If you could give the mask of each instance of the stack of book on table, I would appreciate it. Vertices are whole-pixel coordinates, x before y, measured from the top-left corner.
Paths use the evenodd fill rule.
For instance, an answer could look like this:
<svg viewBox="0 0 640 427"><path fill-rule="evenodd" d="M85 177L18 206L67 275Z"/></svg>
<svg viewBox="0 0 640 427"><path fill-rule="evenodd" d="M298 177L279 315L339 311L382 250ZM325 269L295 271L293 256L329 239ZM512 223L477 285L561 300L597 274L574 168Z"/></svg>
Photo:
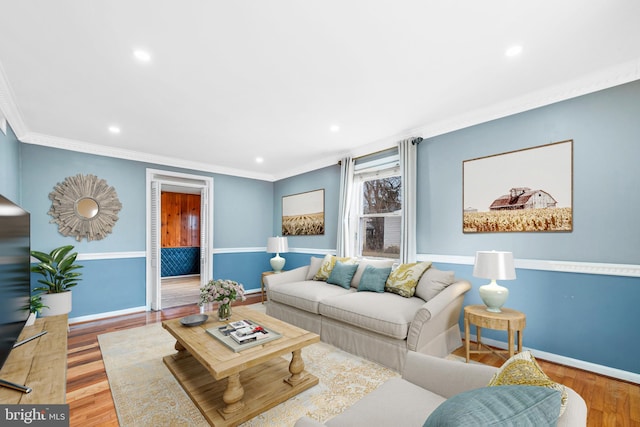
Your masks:
<svg viewBox="0 0 640 427"><path fill-rule="evenodd" d="M262 326L257 323L250 320L241 320L239 321L231 322L223 326L207 329L208 333L216 338L236 352L258 345L263 344L267 342L281 337L280 334Z"/></svg>

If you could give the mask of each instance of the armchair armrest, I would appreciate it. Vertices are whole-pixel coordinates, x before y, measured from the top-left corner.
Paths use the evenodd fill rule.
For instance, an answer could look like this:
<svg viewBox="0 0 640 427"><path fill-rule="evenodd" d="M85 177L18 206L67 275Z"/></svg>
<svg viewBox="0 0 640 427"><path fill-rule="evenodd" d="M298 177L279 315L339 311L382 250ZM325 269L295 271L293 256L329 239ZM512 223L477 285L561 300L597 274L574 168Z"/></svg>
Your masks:
<svg viewBox="0 0 640 427"><path fill-rule="evenodd" d="M447 340L446 333L451 328L457 328L457 336L461 346L461 341L458 323L465 294L471 287L470 283L466 280L458 280L443 290L435 297L424 304L417 312L411 324L407 338L407 346L408 350L423 352L429 352L428 346L438 339ZM441 354L443 351L436 351L436 355L444 357L447 353ZM451 344L446 342L443 345L447 347Z"/></svg>
<svg viewBox="0 0 640 427"><path fill-rule="evenodd" d="M301 281L305 281L309 266L299 267L295 269L282 272L277 274L272 274L264 277L264 283L267 289L268 290L271 285L287 283Z"/></svg>
<svg viewBox="0 0 640 427"><path fill-rule="evenodd" d="M408 351L402 377L406 380L437 394L447 398L468 390L487 386L497 368L485 365L467 363L449 360L412 351Z"/></svg>

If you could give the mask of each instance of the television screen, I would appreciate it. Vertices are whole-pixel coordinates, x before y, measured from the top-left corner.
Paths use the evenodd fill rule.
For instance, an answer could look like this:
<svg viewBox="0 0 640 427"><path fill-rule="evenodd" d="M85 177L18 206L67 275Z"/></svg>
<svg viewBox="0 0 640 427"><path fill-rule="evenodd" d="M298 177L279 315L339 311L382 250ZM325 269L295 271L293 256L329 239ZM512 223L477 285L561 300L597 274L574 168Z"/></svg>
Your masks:
<svg viewBox="0 0 640 427"><path fill-rule="evenodd" d="M30 281L30 214L0 194L0 368L1 368L18 338L29 315Z"/></svg>

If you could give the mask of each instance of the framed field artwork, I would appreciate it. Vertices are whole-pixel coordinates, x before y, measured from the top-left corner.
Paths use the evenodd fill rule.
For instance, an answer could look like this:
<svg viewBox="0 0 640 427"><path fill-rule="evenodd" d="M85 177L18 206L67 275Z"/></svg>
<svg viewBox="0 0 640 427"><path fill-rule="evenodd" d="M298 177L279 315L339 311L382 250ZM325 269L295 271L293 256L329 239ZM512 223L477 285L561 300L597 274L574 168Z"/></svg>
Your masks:
<svg viewBox="0 0 640 427"><path fill-rule="evenodd" d="M555 143L463 161L463 233L514 232L569 232L573 230L572 192L573 160L573 140L568 140Z"/></svg>
<svg viewBox="0 0 640 427"><path fill-rule="evenodd" d="M323 235L325 227L324 214L324 189L311 191L282 197L282 236L307 235Z"/></svg>

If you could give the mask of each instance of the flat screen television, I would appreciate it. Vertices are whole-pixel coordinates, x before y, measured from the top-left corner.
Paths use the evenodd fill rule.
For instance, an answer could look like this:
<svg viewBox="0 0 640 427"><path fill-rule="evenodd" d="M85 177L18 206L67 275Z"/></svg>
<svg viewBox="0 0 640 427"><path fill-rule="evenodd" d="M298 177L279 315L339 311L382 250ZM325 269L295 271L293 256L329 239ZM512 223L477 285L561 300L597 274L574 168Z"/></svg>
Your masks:
<svg viewBox="0 0 640 427"><path fill-rule="evenodd" d="M22 330L29 315L30 287L30 213L0 194L0 369L3 366Z"/></svg>

